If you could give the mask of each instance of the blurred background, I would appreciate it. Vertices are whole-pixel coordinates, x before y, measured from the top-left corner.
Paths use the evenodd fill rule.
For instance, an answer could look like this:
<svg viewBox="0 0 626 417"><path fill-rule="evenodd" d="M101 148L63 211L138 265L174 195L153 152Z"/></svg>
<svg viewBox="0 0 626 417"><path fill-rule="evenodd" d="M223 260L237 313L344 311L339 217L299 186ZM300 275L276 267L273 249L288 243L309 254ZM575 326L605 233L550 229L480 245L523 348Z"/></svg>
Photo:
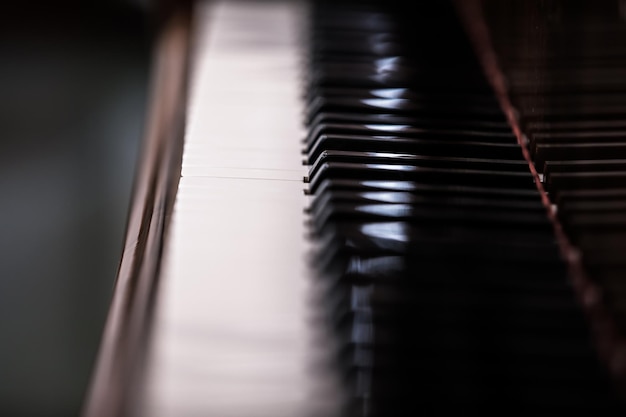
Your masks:
<svg viewBox="0 0 626 417"><path fill-rule="evenodd" d="M77 416L79 412L95 358L121 253L127 213L145 113L150 62L152 27L149 8L146 2L123 0L84 1L34 1L3 4L0 45L0 128L0 416Z"/></svg>

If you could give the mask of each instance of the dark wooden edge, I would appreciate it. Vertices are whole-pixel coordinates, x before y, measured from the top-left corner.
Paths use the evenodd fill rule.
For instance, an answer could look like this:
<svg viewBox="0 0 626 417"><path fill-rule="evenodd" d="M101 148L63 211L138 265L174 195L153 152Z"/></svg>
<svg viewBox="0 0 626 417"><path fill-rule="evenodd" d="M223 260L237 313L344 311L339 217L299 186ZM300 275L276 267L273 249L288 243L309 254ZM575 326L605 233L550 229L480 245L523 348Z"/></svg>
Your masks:
<svg viewBox="0 0 626 417"><path fill-rule="evenodd" d="M83 417L105 417L126 415L137 392L136 384L138 380L149 326L152 306L158 278L165 233L172 209L180 175L187 95L188 68L191 40L191 8L189 2L169 3L167 11L159 16L159 30L155 42L149 106L138 170L136 174L123 251L100 347L82 412Z"/></svg>
<svg viewBox="0 0 626 417"><path fill-rule="evenodd" d="M483 14L483 0L454 0L455 6L485 73L487 79L491 85L522 150L523 155L534 178L548 217L552 224L555 236L561 255L567 266L569 278L580 306L587 318L590 335L600 359L614 379L617 386L617 394L626 405L626 340L619 330L617 324L603 302L601 289L588 275L583 266L581 252L568 238L555 212L551 207L551 203L535 168L519 122L516 116L517 112L511 101L505 77L493 47L490 31Z"/></svg>

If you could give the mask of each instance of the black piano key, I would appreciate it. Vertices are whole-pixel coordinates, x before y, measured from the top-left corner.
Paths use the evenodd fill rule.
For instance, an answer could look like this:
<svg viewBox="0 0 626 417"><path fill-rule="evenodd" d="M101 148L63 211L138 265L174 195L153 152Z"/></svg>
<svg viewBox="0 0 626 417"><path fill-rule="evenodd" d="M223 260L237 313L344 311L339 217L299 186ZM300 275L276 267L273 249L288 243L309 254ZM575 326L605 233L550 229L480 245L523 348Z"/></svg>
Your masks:
<svg viewBox="0 0 626 417"><path fill-rule="evenodd" d="M510 132L494 132L486 130L480 130L480 126L462 126L458 129L454 129L455 126L448 124L444 121L438 122L433 119L430 123L426 122L419 127L409 125L387 124L359 124L337 123L320 123L313 126L304 143L312 143L318 139L321 135L369 135L375 136L392 134L398 137L451 140L476 140L485 142L517 144L516 139Z"/></svg>
<svg viewBox="0 0 626 417"><path fill-rule="evenodd" d="M371 164L387 164L408 165L418 167L444 168L455 169L474 169L492 171L504 171L528 173L528 166L527 161L503 160L480 158L462 158L429 156L397 153L365 152L339 151L328 150L321 153L319 157L310 167L309 174L309 178L315 177L322 166L326 163L348 163Z"/></svg>
<svg viewBox="0 0 626 417"><path fill-rule="evenodd" d="M510 160L522 160L522 153L518 145L473 141L466 141L415 139L391 136L326 135L322 135L306 149L309 164L313 163L323 151L334 150L351 150L365 152L396 152L432 156L466 157L475 158L487 158Z"/></svg>
<svg viewBox="0 0 626 417"><path fill-rule="evenodd" d="M326 98L316 97L309 105L307 111L307 120L311 121L320 113L339 112L360 113L376 113L381 112L409 116L427 117L433 115L445 118L453 118L459 120L469 120L478 118L497 121L505 119L498 107L475 105L471 106L461 103L442 103L423 101L415 101L407 99L367 98L362 99L337 97ZM369 78L376 78L376 75Z"/></svg>
<svg viewBox="0 0 626 417"><path fill-rule="evenodd" d="M530 172L495 171L474 169L433 168L408 165L343 163L344 162L324 162L317 170L315 176L308 179L311 194L315 194L319 185L325 178L338 177L349 179L366 180L370 179L389 180L405 180L437 184L448 184L502 187L507 186L530 189L535 187L534 180Z"/></svg>
<svg viewBox="0 0 626 417"><path fill-rule="evenodd" d="M318 188L319 195L323 195L327 192L340 191L404 191L414 193L418 195L453 196L465 196L486 199L490 199L496 201L500 199L521 199L527 201L539 201L539 194L534 190L507 188L471 186L465 186L454 184L428 184L405 180L399 181L371 180L362 181L358 180L342 179L333 179L322 180ZM626 196L626 190L624 192Z"/></svg>
<svg viewBox="0 0 626 417"><path fill-rule="evenodd" d="M564 265L556 263L551 267L547 265L542 270L536 270L530 261L529 265L522 264L513 272L509 270L504 275L501 268L496 264L488 266L474 264L472 269L480 268L485 273L470 275L466 269L463 273L433 274L415 274L407 270L413 264L404 257L399 255L377 256L366 256L354 255L333 266L333 271L328 270L324 277L335 283L343 283L359 285L372 284L393 285L402 286L405 279L412 277L420 282L420 285L456 288L470 287L493 293L505 292L511 294L521 292L569 295L573 290L569 282L559 279L565 272ZM538 251L551 253L556 260L559 256L558 245L547 237L544 241L537 239L534 243L539 249ZM519 242L507 242L503 240L496 243L509 247L510 252L524 252L524 246ZM443 272L446 268L441 268L439 272Z"/></svg>
<svg viewBox="0 0 626 417"><path fill-rule="evenodd" d="M495 227L504 224L510 227L522 227L530 229L550 230L551 225L543 212L530 213L524 210L514 210L489 209L484 206L477 207L458 205L452 207L448 204L432 207L428 207L405 204L336 204L330 203L317 213L313 221L317 229L321 230L328 222L336 222L344 219L348 221L358 220L365 222L382 221L433 222L444 222L448 225L453 224L483 224L487 227Z"/></svg>
<svg viewBox="0 0 626 417"><path fill-rule="evenodd" d="M388 88L374 89L350 88L346 86L340 87L314 87L309 90L307 96L309 101L316 97L322 97L333 98L337 97L366 98L405 99L413 101L425 101L441 103L451 102L456 103L461 103L474 105L478 104L482 107L488 107L497 108L499 105L495 97L491 92L483 93L462 93L454 91L447 92L443 91L433 94L429 94L416 90L408 88Z"/></svg>
<svg viewBox="0 0 626 417"><path fill-rule="evenodd" d="M331 203L392 204L405 204L418 205L422 207L454 206L480 210L487 209L505 211L522 211L526 213L541 213L545 215L546 209L540 200L528 200L516 198L503 198L493 199L476 196L465 196L452 193L448 194L442 193L438 195L418 194L402 191L326 191L313 201L308 211L314 216L318 212L325 209L326 205ZM626 206L625 201L622 206Z"/></svg>
<svg viewBox="0 0 626 417"><path fill-rule="evenodd" d="M561 265L562 262L557 251L546 249L554 246L554 239L549 229L538 224L534 228L519 224L508 225L497 221L490 222L485 216L468 215L475 218L473 222L450 222L443 227L441 223L421 221L417 218L409 222L393 221L369 223L357 222L345 222L326 225L320 236L320 241L324 242L325 247L320 255L329 259L341 252L364 255L389 254L406 254L413 251L428 255L439 260L452 259L458 260L470 258L484 260L490 262L490 266L513 260L523 261L529 264L538 264ZM516 236L516 240L512 242L509 238L513 232ZM436 270L429 271L424 268L424 272L436 273Z"/></svg>
<svg viewBox="0 0 626 417"><path fill-rule="evenodd" d="M446 128L451 129L455 128L482 131L506 133L510 133L510 126L504 121L476 120L459 120L440 117L427 117L405 116L387 113L354 113L332 112L320 112L310 121L309 126L313 127L325 123L344 123L373 124L418 126Z"/></svg>

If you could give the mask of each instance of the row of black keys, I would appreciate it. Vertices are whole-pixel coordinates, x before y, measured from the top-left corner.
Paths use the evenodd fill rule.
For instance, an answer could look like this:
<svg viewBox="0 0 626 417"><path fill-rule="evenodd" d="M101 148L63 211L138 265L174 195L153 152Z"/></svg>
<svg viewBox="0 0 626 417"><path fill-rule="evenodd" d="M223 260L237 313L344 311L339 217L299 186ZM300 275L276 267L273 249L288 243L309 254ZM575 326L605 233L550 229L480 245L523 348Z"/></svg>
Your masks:
<svg viewBox="0 0 626 417"><path fill-rule="evenodd" d="M506 415L551 416L583 411L590 415L616 415L617 407L607 375L599 364L584 319L568 281L550 223L527 164L471 52L451 7L443 2L413 4L407 21L400 2L385 6L317 2L313 15L307 89L309 134L304 142L305 163L310 165L308 192L313 195L310 211L311 232L320 247L313 262L324 290L319 304L324 306L326 321L340 343L335 356L350 395L345 414L360 416L468 414L477 411L493 411L506 404ZM439 40L436 49L429 39Z"/></svg>

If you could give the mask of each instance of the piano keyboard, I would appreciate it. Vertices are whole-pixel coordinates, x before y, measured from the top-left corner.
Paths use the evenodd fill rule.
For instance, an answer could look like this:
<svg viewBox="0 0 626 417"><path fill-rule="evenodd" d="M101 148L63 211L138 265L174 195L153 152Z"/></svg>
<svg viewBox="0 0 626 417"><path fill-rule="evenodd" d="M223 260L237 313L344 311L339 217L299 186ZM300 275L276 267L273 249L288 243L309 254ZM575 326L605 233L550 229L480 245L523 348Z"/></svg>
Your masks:
<svg viewBox="0 0 626 417"><path fill-rule="evenodd" d="M98 406L114 400L128 416L432 416L483 413L517 416L615 416L623 414L613 358L602 356L596 326L583 305L573 272L578 266L567 245L581 249L583 274L605 291L598 295L622 331L626 318L620 306L624 215L626 200L621 97L589 82L570 94L598 104L585 114L574 114L561 90L539 92L552 103L562 103L563 114L538 113L527 68L536 68L508 51L521 40L503 37L494 42L510 85L498 92L463 18L478 2L324 1L273 1L215 0L195 3L191 72L180 180L163 238L162 257L152 282L147 336L132 367L123 383L128 392L117 397L100 394L108 380L99 371L87 417L108 415ZM508 113L502 95L509 96L515 111ZM611 77L611 91L623 87ZM98 364L106 369L105 353Z"/></svg>

